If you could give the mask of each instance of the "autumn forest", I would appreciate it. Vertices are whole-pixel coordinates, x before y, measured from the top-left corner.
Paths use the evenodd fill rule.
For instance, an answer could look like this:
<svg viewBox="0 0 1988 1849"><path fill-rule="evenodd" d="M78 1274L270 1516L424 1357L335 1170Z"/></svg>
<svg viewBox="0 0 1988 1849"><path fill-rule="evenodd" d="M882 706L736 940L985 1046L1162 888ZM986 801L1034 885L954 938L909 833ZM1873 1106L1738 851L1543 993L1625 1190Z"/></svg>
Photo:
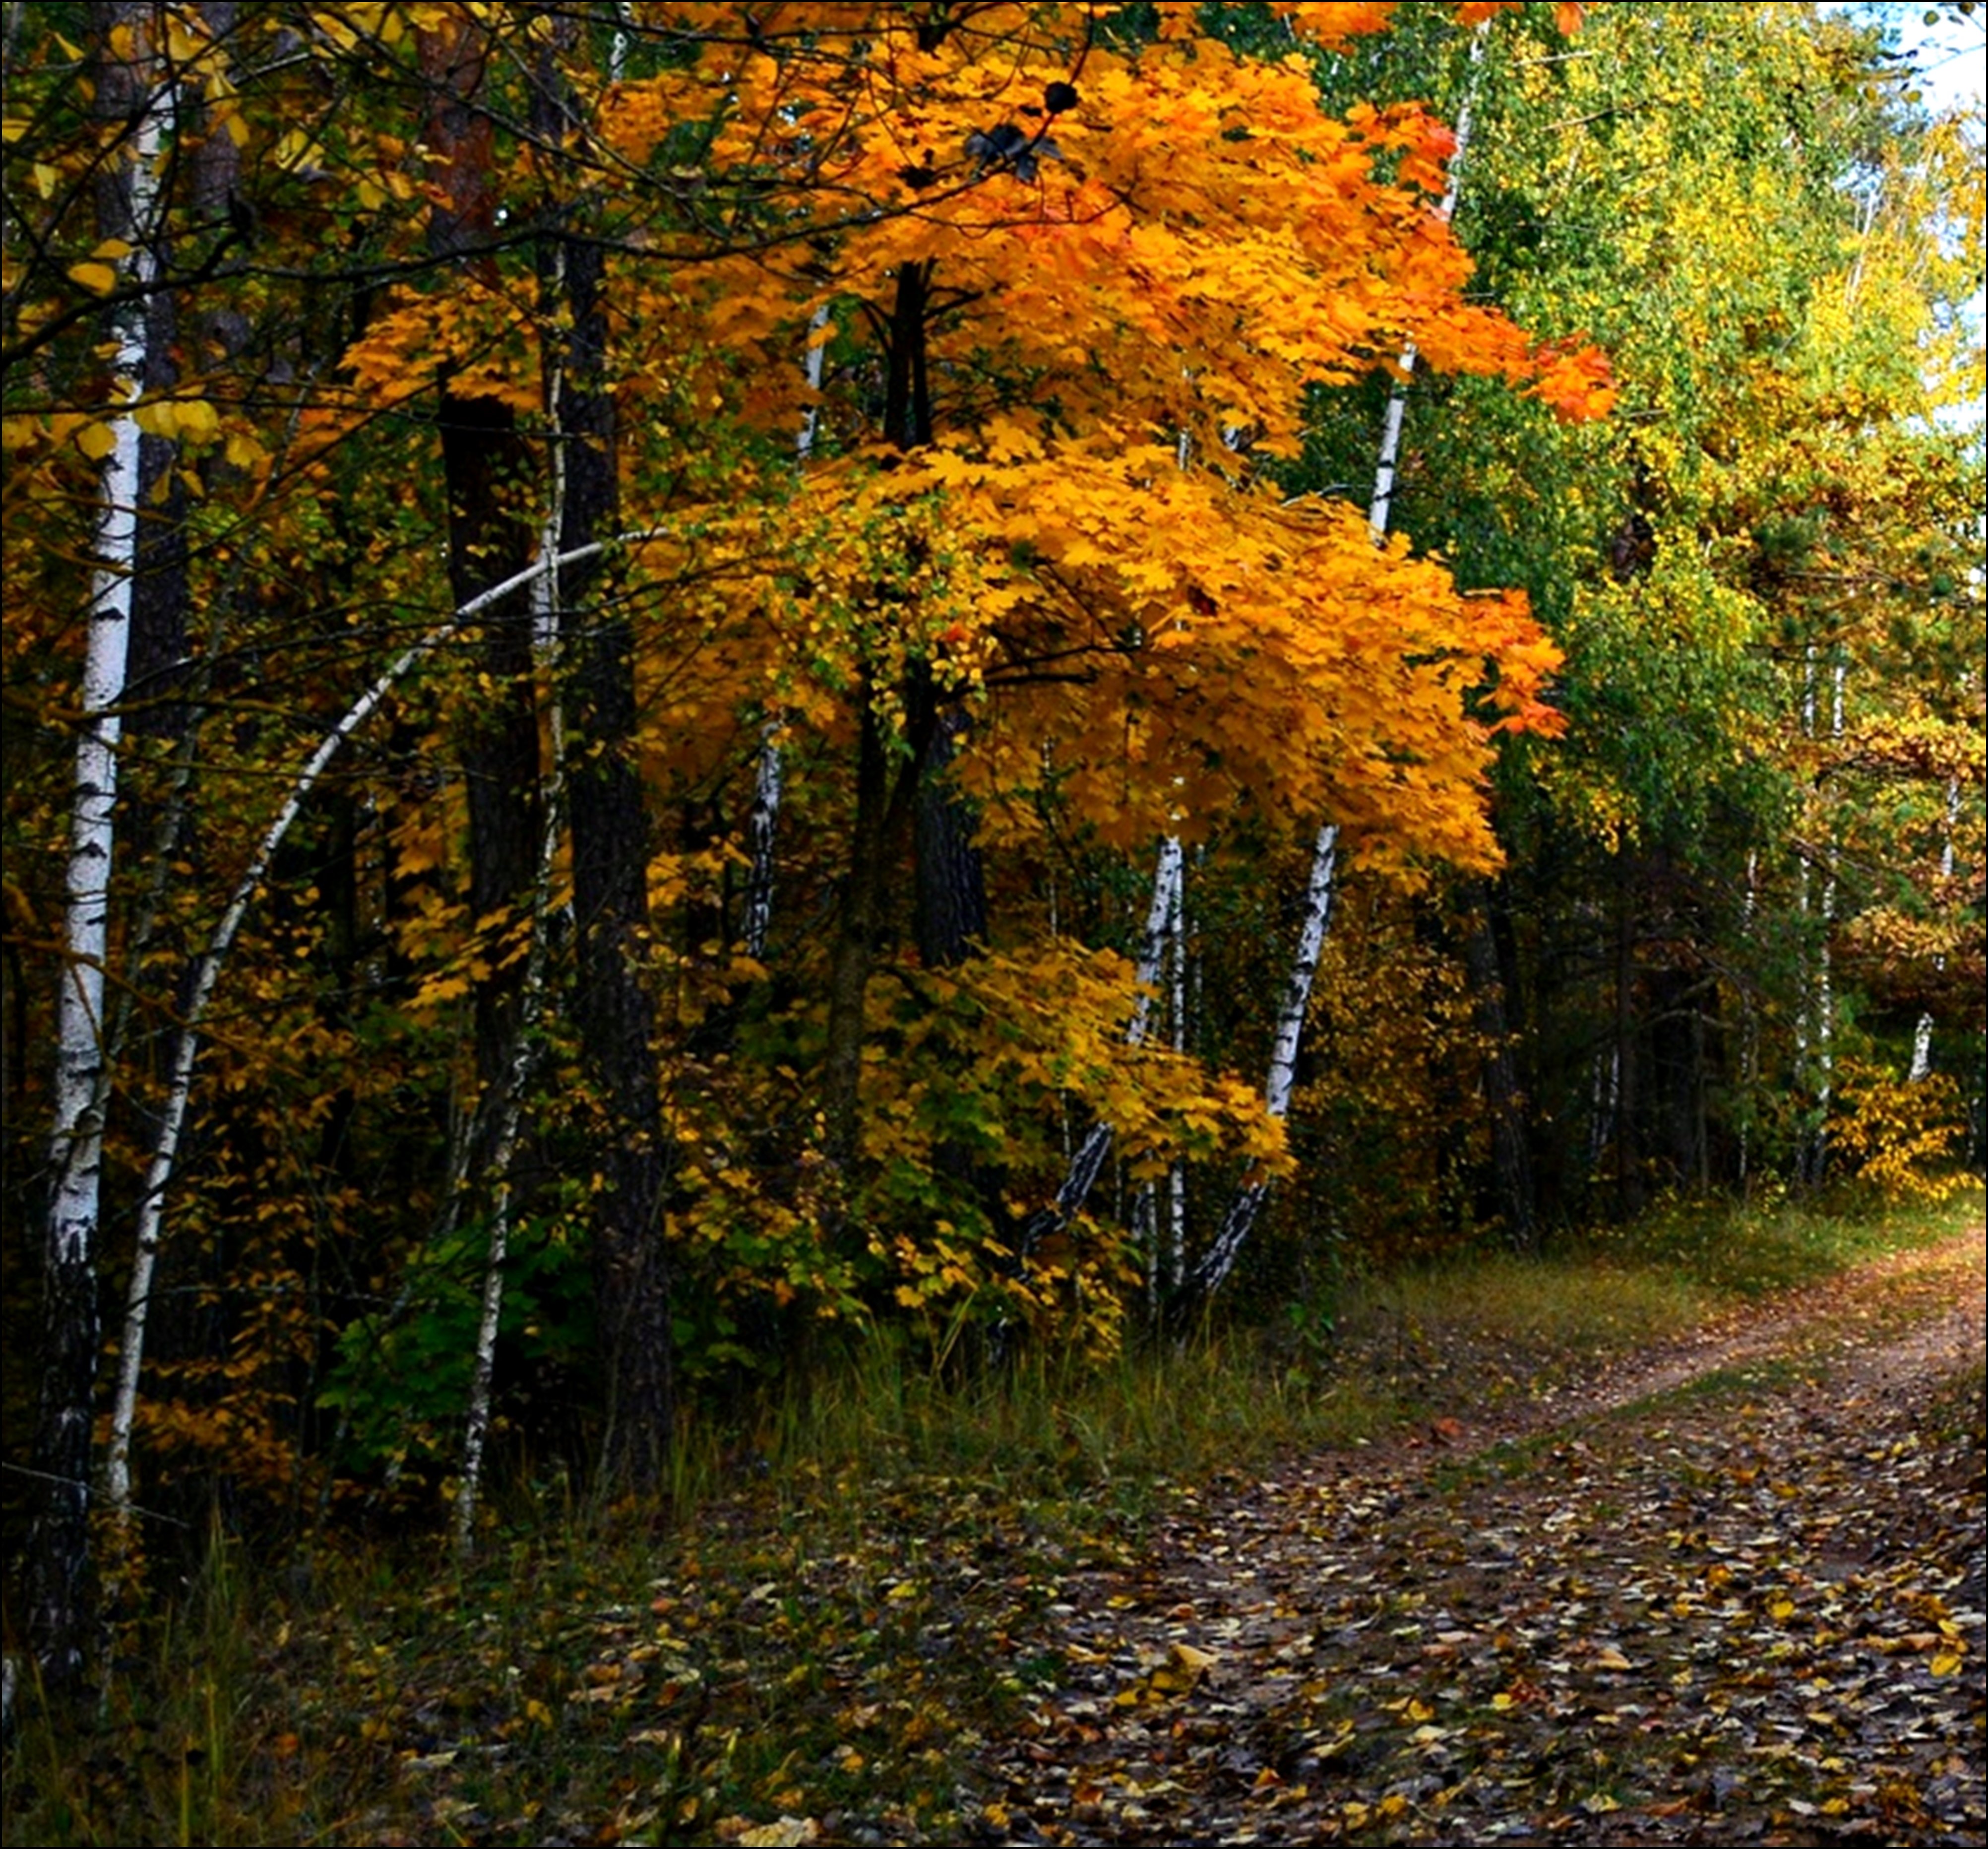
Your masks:
<svg viewBox="0 0 1988 1849"><path fill-rule="evenodd" d="M882 1354L975 1391L1047 1357L1079 1369L1253 1329L1319 1330L1345 1280L1472 1251L1524 1258L1678 1203L1936 1197L1983 1162L1984 856L1981 120L1936 107L1876 10L1787 5L443 3L105 0L5 8L5 1265L8 1635L59 1685L212 1525L272 1549L390 1522L469 1558L503 1525L494 1503L555 1467L604 1505L669 1508L690 1455L740 1445L768 1404Z"/></svg>

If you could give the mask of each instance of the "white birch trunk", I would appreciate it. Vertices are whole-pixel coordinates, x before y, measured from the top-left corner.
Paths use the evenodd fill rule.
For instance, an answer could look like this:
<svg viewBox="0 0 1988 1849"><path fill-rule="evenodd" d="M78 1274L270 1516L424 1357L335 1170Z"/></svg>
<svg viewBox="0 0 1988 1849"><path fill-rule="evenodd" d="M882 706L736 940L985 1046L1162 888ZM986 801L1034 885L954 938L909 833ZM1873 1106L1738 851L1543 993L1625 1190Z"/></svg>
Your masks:
<svg viewBox="0 0 1988 1849"><path fill-rule="evenodd" d="M1182 851L1178 838L1168 836L1161 842L1154 887L1135 970L1137 996L1125 1044L1135 1048L1143 1045L1150 1028L1154 991L1158 981L1170 923L1179 915L1184 869ZM1021 1256L1024 1258L1045 1238L1063 1229L1081 1210L1106 1160L1115 1131L1108 1121L1094 1124L1074 1156L1052 1204L1032 1217L1023 1228Z"/></svg>
<svg viewBox="0 0 1988 1849"><path fill-rule="evenodd" d="M1171 964L1170 995L1172 1014L1172 1046L1176 1054L1185 1055L1188 1044L1187 946L1185 919L1185 876L1175 879L1167 933ZM1170 1282L1181 1276L1185 1260L1185 1170L1184 1163L1176 1160L1170 1165L1166 1179L1166 1275Z"/></svg>
<svg viewBox="0 0 1988 1849"><path fill-rule="evenodd" d="M1377 542L1388 533L1398 470L1408 387L1419 355L1412 338L1405 341L1398 360L1400 373L1391 389L1385 414L1370 509L1370 524ZM1471 133L1473 98L1479 67L1483 56L1486 25L1481 22L1474 30L1470 47L1471 68L1459 110L1454 151L1449 169L1445 194L1436 212L1440 222L1446 225L1453 220L1459 195L1462 167Z"/></svg>
<svg viewBox="0 0 1988 1849"><path fill-rule="evenodd" d="M544 1011L552 879L559 840L563 777L560 730L556 719L544 810L544 825L532 910L532 937L520 1000L519 1024L492 1158L496 1179L472 1385L468 1401L455 1514L457 1555L466 1559L472 1550L483 1458L490 1424L495 1348L500 1329L513 1193L512 1170L522 1113L522 1101L536 1058L536 1039Z"/></svg>
<svg viewBox="0 0 1988 1849"><path fill-rule="evenodd" d="M1759 1080L1760 1055L1760 1028L1758 1008L1750 984L1743 991L1741 1001L1743 1021L1741 1086L1743 1099L1738 1154L1738 1177L1743 1194L1750 1180L1751 1126ZM1751 939L1757 918L1758 850L1750 850L1746 859L1746 887L1743 906L1743 938Z"/></svg>
<svg viewBox="0 0 1988 1849"><path fill-rule="evenodd" d="M1156 865L1154 888L1137 971L1139 992L1126 1041L1134 1048L1144 1042L1150 1020L1151 989L1158 980L1168 943L1178 932L1184 908L1184 861L1178 838L1170 835L1162 839ZM1063 1228L1081 1209L1108 1153L1116 1129L1108 1121L1094 1124L1070 1165L1052 1206L1033 1216L1023 1228L1022 1257L1025 1259L1041 1239ZM1150 1184L1141 1190L1134 1204L1133 1231L1135 1243L1144 1243L1148 1253L1148 1285L1157 1304L1162 1293L1166 1266L1161 1248L1157 1198ZM1178 1217L1184 1211L1184 1191L1177 1163L1169 1172L1169 1222L1177 1242L1184 1230ZM1185 471L1191 459L1190 434L1183 429L1176 438L1176 467ZM1177 1040L1181 1018L1177 1004L1175 1018ZM1174 1269L1178 1273L1180 1255L1175 1251Z"/></svg>
<svg viewBox="0 0 1988 1849"><path fill-rule="evenodd" d="M1266 1112L1280 1121L1287 1115L1294 1082L1297 1058L1318 960L1328 930L1334 892L1338 830L1336 824L1323 825L1315 843L1303 921L1278 1018L1265 1088ZM1186 1280L1185 1297L1189 1302L1205 1302L1229 1276L1267 1194L1268 1184L1259 1180L1239 1188L1214 1241Z"/></svg>
<svg viewBox="0 0 1988 1849"><path fill-rule="evenodd" d="M1833 1099L1835 1010L1831 936L1838 906L1838 883L1834 863L1833 822L1825 815L1823 825L1827 863L1815 913L1819 942L1797 1025L1797 1068L1811 1090L1813 1126L1798 1155L1799 1174L1811 1186L1821 1182L1828 1158L1827 1116ZM1831 665L1828 737L1840 741L1844 726L1846 663L1839 654ZM1806 659L1803 713L1804 729L1810 737L1820 735L1815 652L1811 645ZM1804 915L1810 910L1810 872L1804 861L1800 878L1800 904Z"/></svg>
<svg viewBox="0 0 1988 1849"><path fill-rule="evenodd" d="M455 1546L458 1559L467 1559L473 1550L483 1461L491 1419L495 1349L500 1332L513 1193L512 1170L522 1112L522 1101L536 1056L535 1039L543 1016L552 882L560 831L563 755L563 714L559 693L557 652L562 608L557 551L566 518L566 432L561 425L563 368L554 363L546 385L553 422L550 493L541 532L540 555L553 561L532 586L534 649L551 694L550 757L544 794L542 837L531 909L532 934L519 1000L519 1024L492 1154L495 1186L455 1509ZM563 246L555 259L554 299L563 297Z"/></svg>
<svg viewBox="0 0 1988 1849"><path fill-rule="evenodd" d="M228 954L282 843L321 777L347 741L363 726L407 672L474 617L550 571L597 555L613 544L635 544L661 536L661 529L649 529L546 557L470 600L402 652L345 713L297 773L282 807L262 838L196 966L170 1073L154 1148L137 1211L137 1233L106 1465L106 1503L119 1523L128 1522L131 1513L130 1453L154 1274L163 1234L164 1200L175 1169L200 1043L200 1031Z"/></svg>
<svg viewBox="0 0 1988 1849"><path fill-rule="evenodd" d="M145 371L147 303L139 294L119 312L113 367L120 403L110 422L113 444L103 463L95 573L87 625L66 882L63 974L58 993L51 1157L55 1180L47 1225L47 1261L58 1318L77 1319L55 1333L58 1351L69 1349L73 1362L45 1388L43 1450L74 1462L89 1457L93 1412L90 1379L98 1340L94 1265L100 1231L103 1139L109 1085L104 1002L112 871L117 819L118 753L137 553L140 434L134 414ZM117 153L129 213L130 253L118 262L120 284L143 289L154 279L154 246L164 93L147 90L137 122ZM86 1472L66 1468L64 1484L50 1488L66 1505L40 1546L87 1546L84 1524L90 1494ZM57 1616L52 1631L60 1634L76 1614Z"/></svg>

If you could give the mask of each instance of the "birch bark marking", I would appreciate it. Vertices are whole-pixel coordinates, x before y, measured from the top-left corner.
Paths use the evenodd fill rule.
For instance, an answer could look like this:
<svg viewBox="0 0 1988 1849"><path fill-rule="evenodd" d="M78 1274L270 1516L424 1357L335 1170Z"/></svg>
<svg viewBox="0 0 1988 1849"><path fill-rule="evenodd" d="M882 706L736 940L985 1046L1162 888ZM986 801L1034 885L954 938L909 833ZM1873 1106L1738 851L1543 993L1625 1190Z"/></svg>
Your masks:
<svg viewBox="0 0 1988 1849"><path fill-rule="evenodd" d="M106 52L99 105L123 90L134 120L117 152L110 189L130 251L118 262L120 283L137 286L113 320L119 408L110 421L110 446L102 459L96 568L88 615L66 880L63 970L59 988L50 1163L56 1178L46 1221L43 1296L48 1339L33 1454L45 1498L28 1549L29 1636L46 1679L59 1687L73 1684L83 1667L89 1601L89 1480L98 1340L96 1256L100 1222L103 1124L109 1082L103 1031L110 889L116 835L119 743L137 563L141 437L133 412L147 367L145 288L154 279L150 234L157 200L163 96L153 86L144 8L103 8L103 41L129 33L130 50Z"/></svg>
<svg viewBox="0 0 1988 1849"><path fill-rule="evenodd" d="M1956 863L1955 835L1959 815L1959 786L1957 777L1949 777L1944 814L1944 828L1939 868L1942 888L1952 881ZM1932 1013L1922 1011L1915 1025L1912 1055L1909 1072L1909 1082L1919 1083L1930 1075L1932 1069L1932 1050L1935 1023ZM1935 957L1935 970L1944 973L1947 958L1942 953Z"/></svg>
<svg viewBox="0 0 1988 1849"><path fill-rule="evenodd" d="M538 811L541 775L529 608L519 602L490 607L480 625L477 654L490 689L484 701L462 716L460 736L470 843L469 900L477 930L491 935L490 973L475 987L473 1004L478 1091L472 1133L472 1163L487 1164L519 1029L522 965L504 949L530 892L542 824ZM495 124L484 99L495 29L488 22L465 17L418 33L420 68L429 89L423 129L431 185L428 246L472 295L495 295L503 282L491 248L498 225ZM437 411L445 496L448 572L453 599L463 604L524 565L538 537L521 499L529 463L511 407L491 397L467 395L444 369Z"/></svg>
<svg viewBox="0 0 1988 1849"><path fill-rule="evenodd" d="M1335 890L1338 826L1329 822L1321 828L1315 842L1306 898L1305 916L1278 1018L1265 1085L1265 1109L1280 1121L1288 1114L1301 1040L1317 963L1330 923ZM1262 1181L1245 1184L1236 1194L1216 1238L1185 1281L1182 1296L1188 1305L1206 1301L1229 1276L1268 1191L1268 1184Z"/></svg>
<svg viewBox="0 0 1988 1849"><path fill-rule="evenodd" d="M1398 361L1401 375L1395 381L1387 406L1370 510L1370 523L1377 541L1384 537L1388 528L1396 480L1408 388L1419 355L1413 338L1405 340ZM1469 49L1470 68L1459 109L1454 151L1449 165L1445 195L1437 210L1438 221L1445 226L1452 222L1459 198L1462 167L1471 133L1472 107L1488 22L1475 27Z"/></svg>
<svg viewBox="0 0 1988 1849"><path fill-rule="evenodd" d="M549 758L542 806L542 828L538 870L531 889L529 948L520 999L520 1019L492 1154L495 1182L478 1332L468 1402L455 1511L455 1550L465 1562L473 1553L483 1459L491 1421L496 1346L500 1331L514 1187L512 1173L522 1108L543 1011L551 884L560 838L563 747L563 707L555 693L549 707ZM549 685L556 686L560 591L556 557L566 513L566 445L563 356L554 354L546 366L545 391L551 432L548 506L540 527L540 554L555 562L534 581L531 597L532 652ZM555 322L566 290L564 246L555 239L544 265L547 312ZM542 76L534 107L542 109L553 80L549 73Z"/></svg>

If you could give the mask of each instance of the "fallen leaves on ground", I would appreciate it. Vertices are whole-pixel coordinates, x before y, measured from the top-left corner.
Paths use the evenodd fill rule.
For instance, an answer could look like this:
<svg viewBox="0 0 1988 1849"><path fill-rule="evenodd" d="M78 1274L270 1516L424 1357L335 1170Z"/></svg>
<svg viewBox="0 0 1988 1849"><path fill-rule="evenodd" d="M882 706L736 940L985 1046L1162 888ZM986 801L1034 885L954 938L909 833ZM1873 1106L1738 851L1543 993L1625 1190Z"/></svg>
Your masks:
<svg viewBox="0 0 1988 1849"><path fill-rule="evenodd" d="M394 1789L348 1841L424 1815L417 1840L542 1843L1241 1843L1971 1844L1983 1833L1982 1234L1831 1282L1703 1341L1625 1363L1584 1387L1455 1399L1389 1443L1294 1459L1270 1475L1138 1485L1146 1513L1030 1501L1013 1481L862 1472L744 1492L658 1555L656 1570L610 1597L583 1557L516 1563L535 1590L451 1614L460 1644L427 1685L385 1688L362 1750Z"/></svg>
<svg viewBox="0 0 1988 1849"><path fill-rule="evenodd" d="M1026 1843L1263 1842L1979 1843L1984 1827L1980 1254L1892 1285L1877 1307L1826 1295L1771 1348L1740 1338L1752 1366L1667 1373L1668 1390L1489 1444L1459 1465L1431 1444L1374 1458L1313 1459L1266 1479L1184 1494L1141 1562L1067 1587L1055 1617L1069 1674L1016 1741L986 1756L1002 1788L979 1818L983 1837ZM1191 1681L1168 1672L1184 1648L1202 1668ZM1935 1298L1955 1307L1917 1322Z"/></svg>

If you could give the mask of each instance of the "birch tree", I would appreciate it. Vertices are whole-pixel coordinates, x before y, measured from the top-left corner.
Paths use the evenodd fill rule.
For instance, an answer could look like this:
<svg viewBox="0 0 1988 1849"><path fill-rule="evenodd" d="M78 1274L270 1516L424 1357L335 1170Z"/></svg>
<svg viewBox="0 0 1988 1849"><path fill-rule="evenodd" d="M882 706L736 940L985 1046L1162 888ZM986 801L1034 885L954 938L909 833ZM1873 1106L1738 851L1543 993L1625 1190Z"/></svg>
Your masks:
<svg viewBox="0 0 1988 1849"><path fill-rule="evenodd" d="M110 1089L105 1035L105 972L110 953L111 882L118 823L118 751L139 549L140 431L134 412L147 364L146 293L154 276L152 242L162 142L164 81L146 5L100 6L94 15L100 113L128 123L113 150L101 193L102 235L120 253L108 259L108 288L129 291L111 314L113 400L84 448L100 460L96 566L88 613L71 805L50 1158L54 1182L47 1213L42 1289L49 1337L33 1456L42 1504L29 1552L29 1634L46 1678L58 1687L73 1683L83 1670L90 1622L89 1515L98 1346L97 1253L101 1233L104 1118Z"/></svg>

